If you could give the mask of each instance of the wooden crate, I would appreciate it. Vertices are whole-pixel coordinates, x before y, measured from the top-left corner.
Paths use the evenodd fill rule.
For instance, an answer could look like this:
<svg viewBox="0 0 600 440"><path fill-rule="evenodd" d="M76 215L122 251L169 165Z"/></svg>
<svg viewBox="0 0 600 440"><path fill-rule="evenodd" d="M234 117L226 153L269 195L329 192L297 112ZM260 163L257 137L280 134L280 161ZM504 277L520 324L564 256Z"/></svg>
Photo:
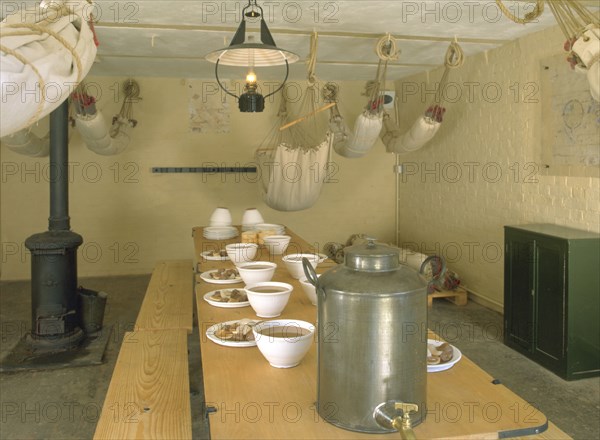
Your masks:
<svg viewBox="0 0 600 440"><path fill-rule="evenodd" d="M448 291L435 292L428 294L428 307L431 307L434 298L444 298L450 301L459 306L463 306L467 304L467 292L464 288L459 286L456 290Z"/></svg>

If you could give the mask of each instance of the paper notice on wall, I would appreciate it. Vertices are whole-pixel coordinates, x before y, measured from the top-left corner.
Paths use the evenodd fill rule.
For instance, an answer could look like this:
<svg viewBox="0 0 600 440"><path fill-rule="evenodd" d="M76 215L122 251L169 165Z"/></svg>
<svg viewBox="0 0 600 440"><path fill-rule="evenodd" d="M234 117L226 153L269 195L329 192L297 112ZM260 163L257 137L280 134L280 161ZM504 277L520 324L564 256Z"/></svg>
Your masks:
<svg viewBox="0 0 600 440"><path fill-rule="evenodd" d="M543 107L542 117L543 125L542 131L543 147L546 152L545 156L550 165L563 166L596 167L600 166L600 104L593 99L589 91L589 86L586 75L572 70L565 59L566 55L562 54L542 60L541 72Z"/></svg>
<svg viewBox="0 0 600 440"><path fill-rule="evenodd" d="M225 98L227 96L219 87L216 81L188 79L186 83L189 99L189 127L192 132L203 133L230 133L230 108L229 104ZM227 87L226 82L223 82L225 87Z"/></svg>

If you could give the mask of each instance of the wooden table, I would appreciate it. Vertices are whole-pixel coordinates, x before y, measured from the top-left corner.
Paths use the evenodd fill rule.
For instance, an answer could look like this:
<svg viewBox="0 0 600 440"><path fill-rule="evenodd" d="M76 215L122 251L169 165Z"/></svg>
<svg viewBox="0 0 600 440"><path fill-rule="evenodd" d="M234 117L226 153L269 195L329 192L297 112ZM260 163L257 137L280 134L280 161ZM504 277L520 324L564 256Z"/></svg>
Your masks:
<svg viewBox="0 0 600 440"><path fill-rule="evenodd" d="M205 332L207 328L216 323L244 318L258 319L251 307L229 309L213 307L203 300L203 294L221 287L243 287L243 283L221 286L204 282L197 278L196 293L206 405L217 410L210 415L210 431L212 439L354 439L401 438L398 433L379 435L356 433L333 426L319 417L315 407L317 380L316 342L299 365L290 369L278 369L271 367L256 347L236 348L220 346L207 339ZM426 421L414 429L418 439L465 438L490 439L523 436L543 432L549 427L546 417L503 385L494 383L494 379L464 356L457 364L447 371L428 374L427 415ZM279 256L270 255L263 247L255 259L271 260L279 265L272 280L291 283L295 287L289 302L280 317L316 322L316 307L309 302L297 280L290 277ZM225 244L236 242L240 238L216 242L204 239L201 228L193 228L197 268L201 271L232 266L231 262L202 261L199 254L206 250L224 248ZM312 247L288 229L287 234L292 236L293 246L302 251L311 251ZM317 268L317 272L322 273L336 264L328 260ZM526 438L569 438L556 428L556 436L538 436Z"/></svg>

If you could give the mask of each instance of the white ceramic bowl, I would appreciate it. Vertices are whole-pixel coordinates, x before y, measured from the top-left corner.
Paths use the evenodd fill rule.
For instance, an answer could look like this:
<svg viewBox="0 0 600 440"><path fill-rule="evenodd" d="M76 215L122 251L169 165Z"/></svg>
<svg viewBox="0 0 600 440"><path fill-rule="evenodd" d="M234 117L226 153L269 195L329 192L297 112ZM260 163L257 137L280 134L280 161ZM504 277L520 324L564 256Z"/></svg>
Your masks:
<svg viewBox="0 0 600 440"><path fill-rule="evenodd" d="M315 329L314 325L304 321L288 319L284 320L264 321L253 327L254 336L259 350L271 365L276 368L290 368L298 365L309 350L313 341Z"/></svg>
<svg viewBox="0 0 600 440"><path fill-rule="evenodd" d="M232 244L226 245L225 249L228 255L232 262L236 265L249 262L253 260L257 253L258 245L254 243L234 243Z"/></svg>
<svg viewBox="0 0 600 440"><path fill-rule="evenodd" d="M280 255L284 253L288 246L291 240L291 237L287 235L272 235L264 237L264 244L272 255Z"/></svg>
<svg viewBox="0 0 600 440"><path fill-rule="evenodd" d="M249 208L245 210L242 219L242 225L245 226L255 225L257 224L264 223L264 220L260 212L255 208Z"/></svg>
<svg viewBox="0 0 600 440"><path fill-rule="evenodd" d="M316 268L320 260L319 255L311 253L298 253L294 254L290 254L283 257L282 259L288 271L293 278L298 279L302 278L305 274L304 273L302 262L302 258L307 258L313 267Z"/></svg>
<svg viewBox="0 0 600 440"><path fill-rule="evenodd" d="M254 261L256 262L240 263L237 267L238 272L246 285L252 285L258 283L266 282L271 280L277 267L276 263L261 261Z"/></svg>
<svg viewBox="0 0 600 440"><path fill-rule="evenodd" d="M308 280L305 276L304 276L299 279L299 281L303 290L308 298L312 304L316 306L318 302L318 300L315 286L311 283ZM316 276L318 277L321 275L319 274Z"/></svg>
<svg viewBox="0 0 600 440"><path fill-rule="evenodd" d="M232 223L232 217L230 212L228 208L222 207L217 207L210 217L210 226L230 226Z"/></svg>
<svg viewBox="0 0 600 440"><path fill-rule="evenodd" d="M251 306L259 317L268 318L276 317L281 314L288 302L291 294L293 290L293 286L287 283L275 282L270 281L250 285L246 285L244 289L247 295Z"/></svg>

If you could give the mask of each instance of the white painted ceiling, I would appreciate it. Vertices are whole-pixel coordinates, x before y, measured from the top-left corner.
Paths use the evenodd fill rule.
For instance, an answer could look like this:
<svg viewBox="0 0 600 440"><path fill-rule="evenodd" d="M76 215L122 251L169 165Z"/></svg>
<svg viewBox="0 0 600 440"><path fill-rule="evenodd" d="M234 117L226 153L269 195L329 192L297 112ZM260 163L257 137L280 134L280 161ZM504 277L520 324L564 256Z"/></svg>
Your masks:
<svg viewBox="0 0 600 440"><path fill-rule="evenodd" d="M310 33L315 30L319 33L317 75L322 80L364 80L373 78L378 60L374 50L377 40L386 33L391 33L397 40L402 55L388 67L388 79L397 79L441 65L449 42L457 38L467 57L494 48L525 35L557 24L548 7L536 22L525 25L515 24L502 15L494 0L454 1L417 0L411 1L387 0L378 1L340 0L261 1L257 3L263 7L268 25L278 46L297 53L302 61L291 66L290 78L301 79L306 77L304 60L309 56ZM190 78L214 78L214 65L202 59L208 52L228 45L240 21L240 14L247 1L114 1L96 1L97 34L100 41L97 60L92 70L92 75L147 76ZM534 8L534 1L504 1L504 3L521 17ZM280 66L257 71L260 79L280 79L284 68ZM249 24L249 29L256 30L258 24ZM238 74L225 71L223 77Z"/></svg>

